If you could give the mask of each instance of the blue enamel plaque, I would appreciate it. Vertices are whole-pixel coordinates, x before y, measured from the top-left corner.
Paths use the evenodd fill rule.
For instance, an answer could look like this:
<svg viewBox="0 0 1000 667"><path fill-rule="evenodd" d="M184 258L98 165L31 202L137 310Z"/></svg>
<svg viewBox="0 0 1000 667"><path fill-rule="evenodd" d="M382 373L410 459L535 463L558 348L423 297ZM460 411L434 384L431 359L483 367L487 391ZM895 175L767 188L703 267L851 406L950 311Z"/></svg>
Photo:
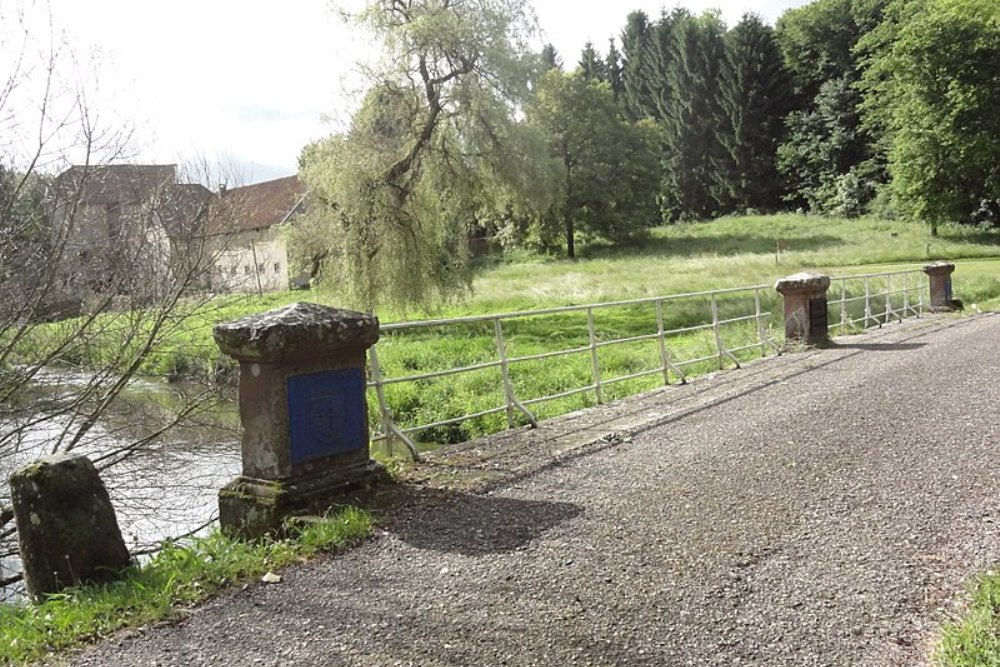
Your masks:
<svg viewBox="0 0 1000 667"><path fill-rule="evenodd" d="M365 385L362 369L349 369L288 377L286 382L290 433L291 461L293 465L361 448L366 445L364 423L366 416L363 410Z"/></svg>

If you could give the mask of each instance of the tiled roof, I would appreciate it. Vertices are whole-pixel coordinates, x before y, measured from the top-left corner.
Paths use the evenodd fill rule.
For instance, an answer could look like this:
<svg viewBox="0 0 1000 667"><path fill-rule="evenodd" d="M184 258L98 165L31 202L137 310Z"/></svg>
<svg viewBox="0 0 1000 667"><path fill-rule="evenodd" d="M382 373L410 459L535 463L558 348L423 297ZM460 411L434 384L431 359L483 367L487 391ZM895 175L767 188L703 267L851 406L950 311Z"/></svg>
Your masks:
<svg viewBox="0 0 1000 667"><path fill-rule="evenodd" d="M99 166L73 166L58 176L56 180L57 194L74 197L79 196L80 200L92 204L129 204L146 201L164 186L175 184L177 179L177 165L101 165Z"/></svg>
<svg viewBox="0 0 1000 667"><path fill-rule="evenodd" d="M286 220L301 203L306 193L306 188L296 175L227 190L221 193L211 207L210 215L206 230L209 234L256 230L269 228Z"/></svg>

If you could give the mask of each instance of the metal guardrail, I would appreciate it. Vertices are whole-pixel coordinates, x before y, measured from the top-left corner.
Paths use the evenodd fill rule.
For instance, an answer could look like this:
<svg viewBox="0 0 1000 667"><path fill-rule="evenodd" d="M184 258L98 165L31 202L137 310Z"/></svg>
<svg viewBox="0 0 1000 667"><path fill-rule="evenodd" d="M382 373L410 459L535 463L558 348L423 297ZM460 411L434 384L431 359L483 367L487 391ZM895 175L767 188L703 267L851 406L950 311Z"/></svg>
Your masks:
<svg viewBox="0 0 1000 667"><path fill-rule="evenodd" d="M419 456L414 434L504 412L508 428L516 427L518 417L534 426L538 423L532 407L550 401L592 392L597 405L605 402L605 389L612 384L660 375L665 386L674 377L681 383L686 381L685 367L712 361L721 370L729 362L739 368L738 354L756 350L763 356L781 353L781 347L771 335L773 313L763 307L778 300L771 285L757 285L630 300L477 316L387 324L381 327L383 337L441 327L476 324L491 331L495 352L491 358L459 367L387 377L379 356L378 344L370 350L368 388L374 392L380 430L372 436L372 442L385 442L391 455L393 442L402 442L416 460ZM829 327L838 328L880 326L894 318L901 319L909 314L920 316L925 310L926 281L919 270L832 277L828 298L839 294L839 299L828 301L831 320L840 315ZM490 369L498 371L504 402L493 407L427 423L404 427L398 424L385 388L402 383L423 383ZM523 320L581 312L586 315L586 344L514 356L509 353L508 329ZM573 355L589 355L590 380L589 384L539 396L519 396L512 380L512 368L521 364L563 358ZM604 348L655 341L660 359L656 367L609 378L598 354ZM653 306L647 334L605 338L597 325L599 315L614 308ZM681 359L670 343L671 337L700 335L710 339L712 354ZM666 328L668 308L694 302L706 308L701 324ZM723 331L736 325L751 329L753 342L741 345L728 345ZM745 297L745 310L723 315L719 303Z"/></svg>
<svg viewBox="0 0 1000 667"><path fill-rule="evenodd" d="M830 324L830 329L838 328L842 332L847 329L858 325L862 328L873 326L880 327L894 319L901 321L909 315L920 317L926 310L928 284L926 275L921 270L906 270L891 272L853 275L831 278L831 285L828 291L828 304L829 312L839 311L839 318ZM831 300L832 295L839 295L839 299Z"/></svg>
<svg viewBox="0 0 1000 667"><path fill-rule="evenodd" d="M712 361L722 370L728 361L739 367L738 353L757 348L762 356L780 352L780 347L771 336L768 324L773 314L763 308L764 294L772 294L770 285L751 286L577 306L570 306L490 315L410 322L384 325L381 329L382 335L446 326L478 324L491 325L495 355L493 359L455 368L391 377L385 377L377 345L370 350L369 378L368 387L374 391L381 428L372 438L373 442L386 441L390 446L395 439L406 445L415 459L418 451L411 436L422 431L505 412L508 427L515 427L518 414L531 425L538 425L531 406L592 391L596 404L605 403L605 388L613 384L658 375L662 376L664 384L670 384L671 374L680 382L686 382L685 368L694 364ZM400 383L419 383L487 369L497 369L503 389L504 403L491 408L428 423L403 428L397 424L385 388ZM527 319L581 312L586 315L587 344L522 355L509 355L506 330L513 323ZM511 370L516 365L587 353L590 359L590 384L554 393L535 396L518 396L512 381ZM654 341L658 349L659 363L656 367L608 378L598 353L603 348ZM649 333L620 337L606 338L598 328L599 315L611 309L652 305ZM709 331L714 347L711 355L688 358L676 358L668 342L670 337ZM704 323L667 329L665 313L673 304L703 300L707 310ZM754 327L756 340L748 345L728 346L725 340L724 328L741 324ZM735 296L752 297L752 311L732 316L721 315L720 301Z"/></svg>

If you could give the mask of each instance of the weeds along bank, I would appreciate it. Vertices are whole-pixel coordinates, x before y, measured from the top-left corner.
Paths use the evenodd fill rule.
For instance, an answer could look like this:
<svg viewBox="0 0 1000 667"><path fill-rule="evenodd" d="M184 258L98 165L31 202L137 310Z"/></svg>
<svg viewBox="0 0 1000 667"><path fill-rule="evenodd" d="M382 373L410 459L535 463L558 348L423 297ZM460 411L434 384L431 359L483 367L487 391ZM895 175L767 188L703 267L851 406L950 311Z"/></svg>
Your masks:
<svg viewBox="0 0 1000 667"><path fill-rule="evenodd" d="M646 242L630 248L586 246L576 262L536 256L497 262L480 270L468 297L430 312L379 312L383 324L406 319L443 318L606 302L758 284L773 284L775 279L805 269L840 274L898 269L901 262L915 268L930 259L946 258L957 262L956 294L985 308L1000 297L1000 233L967 227L941 228L939 237L930 238L926 226L899 222L780 215L728 219L654 229ZM251 296L228 295L179 309L142 362L142 374L174 380L198 378L231 387L235 376L231 361L219 354L211 335L212 325L301 300L338 305L336 296L314 291ZM389 377L483 363L496 358L496 344L491 323L477 325L436 327L413 333L385 335L377 348L385 376ZM504 390L495 372L487 370L445 380L387 387L388 398L399 425L433 422L497 406ZM588 344L585 314L567 314L522 322L506 333L510 355L527 356ZM593 361L582 353L554 365L524 364L511 374L517 396L552 395L590 382ZM110 318L85 340L74 340L62 350L61 362L82 369L97 367L123 346L134 344L129 336L142 312L130 313L127 327L120 315ZM659 351L653 341L628 347L602 349L599 365L610 377L634 374L659 364ZM649 306L619 308L601 315L597 336L609 339L647 335L657 319ZM452 442L505 428L505 416L499 414L427 431L422 437L433 442ZM29 361L40 351L62 344L72 323L57 323L38 328L18 349L18 361ZM663 309L664 328L675 329L702 325L710 315L706 306L679 303ZM711 355L715 341L710 331L670 337L671 352L688 359ZM537 417L543 418L594 405L595 396L584 393L538 405ZM650 376L609 386L605 401L662 386L664 379ZM758 334L753 324L727 329L727 348L748 346ZM763 310L775 312L779 297L771 289L765 292ZM685 370L693 375L717 370L718 364L708 361ZM722 301L720 316L724 318L748 305ZM753 349L736 355L742 360L759 354Z"/></svg>
<svg viewBox="0 0 1000 667"><path fill-rule="evenodd" d="M70 588L37 605L21 602L0 604L0 665L30 664L68 647L101 640L119 629L182 616L185 608L209 598L222 588L256 580L266 573L299 563L322 554L341 550L367 537L373 529L373 519L368 512L348 507L314 522L289 526L289 536L249 543L227 538L217 531L207 536L167 544L148 561L130 567L123 578L108 584Z"/></svg>

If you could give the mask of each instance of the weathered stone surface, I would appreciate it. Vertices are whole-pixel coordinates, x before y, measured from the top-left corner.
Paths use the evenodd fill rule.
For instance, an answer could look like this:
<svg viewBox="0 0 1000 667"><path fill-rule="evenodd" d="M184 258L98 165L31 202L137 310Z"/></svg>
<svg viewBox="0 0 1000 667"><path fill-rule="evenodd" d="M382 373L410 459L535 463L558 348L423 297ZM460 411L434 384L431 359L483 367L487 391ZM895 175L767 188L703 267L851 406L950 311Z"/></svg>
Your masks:
<svg viewBox="0 0 1000 667"><path fill-rule="evenodd" d="M217 326L213 331L220 350L240 360L239 406L243 435L241 445L243 474L219 491L220 523L227 534L251 538L279 530L288 516L307 509L321 512L342 499L343 493L378 479L383 469L370 459L365 384L366 350L379 339L379 323L375 316L308 303L298 304Z"/></svg>
<svg viewBox="0 0 1000 667"><path fill-rule="evenodd" d="M240 360L276 362L333 355L346 350L363 350L372 346L379 338L379 321L374 315L309 303L300 302L278 309L215 326L213 332L217 344L223 352Z"/></svg>
<svg viewBox="0 0 1000 667"><path fill-rule="evenodd" d="M788 292L805 291L825 291L830 285L830 279L828 276L803 272L778 280L775 285L775 290L783 294Z"/></svg>
<svg viewBox="0 0 1000 667"><path fill-rule="evenodd" d="M287 480L269 480L240 476L229 483L219 491L220 524L224 534L241 539L256 539L265 535L279 533L288 518L305 513L325 514L336 501L342 502L346 494L365 490L388 479L384 466L366 458L352 464L325 471L321 474L306 478L295 478Z"/></svg>
<svg viewBox="0 0 1000 667"><path fill-rule="evenodd" d="M254 539L279 530L284 519L292 510L286 485L279 481L255 479L241 476L233 480L219 491L220 525L227 535L244 539Z"/></svg>
<svg viewBox="0 0 1000 667"><path fill-rule="evenodd" d="M803 343L807 345L821 345L828 341L827 305L826 294L831 282L829 276L807 273L800 273L778 280L775 285L775 290L783 295L785 335L786 343Z"/></svg>
<svg viewBox="0 0 1000 667"><path fill-rule="evenodd" d="M955 269L955 265L949 262L939 261L924 266L923 270L929 277L930 284L929 288L931 303L931 311L936 312L949 312L955 310L961 310L961 307L957 308L952 293L952 282L951 275Z"/></svg>
<svg viewBox="0 0 1000 667"><path fill-rule="evenodd" d="M944 261L937 261L924 266L923 271L928 275L947 275L953 273L955 269L955 264Z"/></svg>
<svg viewBox="0 0 1000 667"><path fill-rule="evenodd" d="M108 493L93 463L83 455L58 455L41 459L13 473L10 478L10 487L25 579L30 594L36 599L82 582L111 580L130 563L130 556L122 538Z"/></svg>

